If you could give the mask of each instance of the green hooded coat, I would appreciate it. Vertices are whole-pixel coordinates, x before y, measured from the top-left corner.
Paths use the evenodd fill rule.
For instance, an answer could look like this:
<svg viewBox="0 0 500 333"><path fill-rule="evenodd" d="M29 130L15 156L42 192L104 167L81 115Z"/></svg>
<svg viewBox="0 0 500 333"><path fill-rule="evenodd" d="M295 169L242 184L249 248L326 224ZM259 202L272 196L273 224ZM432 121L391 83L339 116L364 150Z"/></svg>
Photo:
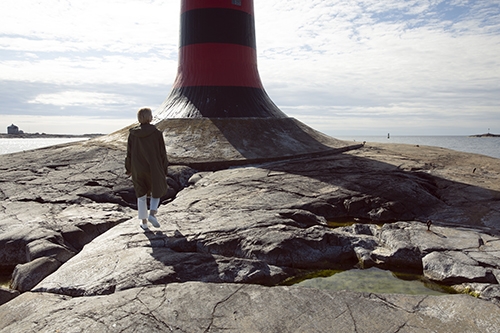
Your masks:
<svg viewBox="0 0 500 333"><path fill-rule="evenodd" d="M127 155L125 161L125 166L127 173L131 175L137 197L141 197L149 193L154 198L160 198L167 193L167 181L166 181L168 162L166 150L163 135L154 125L148 124L141 124L140 126L130 129L129 133L127 149Z"/></svg>

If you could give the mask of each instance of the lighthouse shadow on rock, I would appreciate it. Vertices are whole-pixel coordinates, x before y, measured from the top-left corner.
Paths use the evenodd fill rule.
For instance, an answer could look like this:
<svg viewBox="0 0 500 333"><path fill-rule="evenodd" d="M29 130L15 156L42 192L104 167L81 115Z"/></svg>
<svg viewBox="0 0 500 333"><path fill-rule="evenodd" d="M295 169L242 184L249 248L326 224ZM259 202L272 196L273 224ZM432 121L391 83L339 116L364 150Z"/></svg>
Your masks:
<svg viewBox="0 0 500 333"><path fill-rule="evenodd" d="M208 169L306 156L339 152L354 148L345 142L327 136L286 115L272 101L264 89L258 73L253 0L181 0L181 21L178 71L171 93L155 112L154 124L163 131L170 162L189 165L201 169ZM127 128L109 135L115 139L125 139Z"/></svg>

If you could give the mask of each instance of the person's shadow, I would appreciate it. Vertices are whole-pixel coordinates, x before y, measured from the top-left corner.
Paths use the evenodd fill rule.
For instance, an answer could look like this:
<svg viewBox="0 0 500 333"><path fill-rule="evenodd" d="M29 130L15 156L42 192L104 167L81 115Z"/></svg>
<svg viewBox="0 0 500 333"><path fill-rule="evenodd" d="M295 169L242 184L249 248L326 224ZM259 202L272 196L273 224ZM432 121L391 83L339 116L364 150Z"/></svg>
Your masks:
<svg viewBox="0 0 500 333"><path fill-rule="evenodd" d="M149 239L152 250L151 254L153 258L163 264L163 274L154 274L153 284L160 284L176 282L198 281L207 282L227 282L219 272L219 267L216 258L205 249L202 244L193 238L190 238L184 235L178 230L166 234L162 231L157 231L149 230L144 233Z"/></svg>

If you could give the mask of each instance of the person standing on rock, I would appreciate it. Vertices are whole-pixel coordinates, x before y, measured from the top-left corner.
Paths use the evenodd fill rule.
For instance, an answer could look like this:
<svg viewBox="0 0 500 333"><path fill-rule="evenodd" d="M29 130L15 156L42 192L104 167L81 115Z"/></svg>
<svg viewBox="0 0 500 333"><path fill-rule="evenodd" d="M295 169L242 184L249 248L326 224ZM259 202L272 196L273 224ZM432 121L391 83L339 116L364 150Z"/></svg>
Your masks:
<svg viewBox="0 0 500 333"><path fill-rule="evenodd" d="M149 230L147 222L149 221L156 228L161 227L155 216L158 210L160 198L167 193L167 181L166 181L168 162L166 150L163 135L154 125L150 124L152 120L152 112L150 108L141 108L137 114L140 125L131 129L130 128L127 146L127 155L125 161L126 174L132 177L135 192L137 197L138 217L141 221L140 226L145 231ZM147 196L151 195L149 215L147 207Z"/></svg>

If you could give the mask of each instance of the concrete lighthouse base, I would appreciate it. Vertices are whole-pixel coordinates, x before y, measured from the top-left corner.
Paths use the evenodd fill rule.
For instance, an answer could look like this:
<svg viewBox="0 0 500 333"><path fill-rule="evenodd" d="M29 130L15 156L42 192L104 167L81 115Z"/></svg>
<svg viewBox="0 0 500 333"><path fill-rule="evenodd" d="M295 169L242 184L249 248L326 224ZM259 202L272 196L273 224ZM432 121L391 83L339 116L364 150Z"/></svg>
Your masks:
<svg viewBox="0 0 500 333"><path fill-rule="evenodd" d="M362 145L335 139L315 130L293 118L174 118L162 120L155 125L163 132L169 160L173 164L187 165L200 170L211 170L234 166L303 157L337 153L358 148ZM109 144L125 146L128 134L128 129L136 124L98 139Z"/></svg>

